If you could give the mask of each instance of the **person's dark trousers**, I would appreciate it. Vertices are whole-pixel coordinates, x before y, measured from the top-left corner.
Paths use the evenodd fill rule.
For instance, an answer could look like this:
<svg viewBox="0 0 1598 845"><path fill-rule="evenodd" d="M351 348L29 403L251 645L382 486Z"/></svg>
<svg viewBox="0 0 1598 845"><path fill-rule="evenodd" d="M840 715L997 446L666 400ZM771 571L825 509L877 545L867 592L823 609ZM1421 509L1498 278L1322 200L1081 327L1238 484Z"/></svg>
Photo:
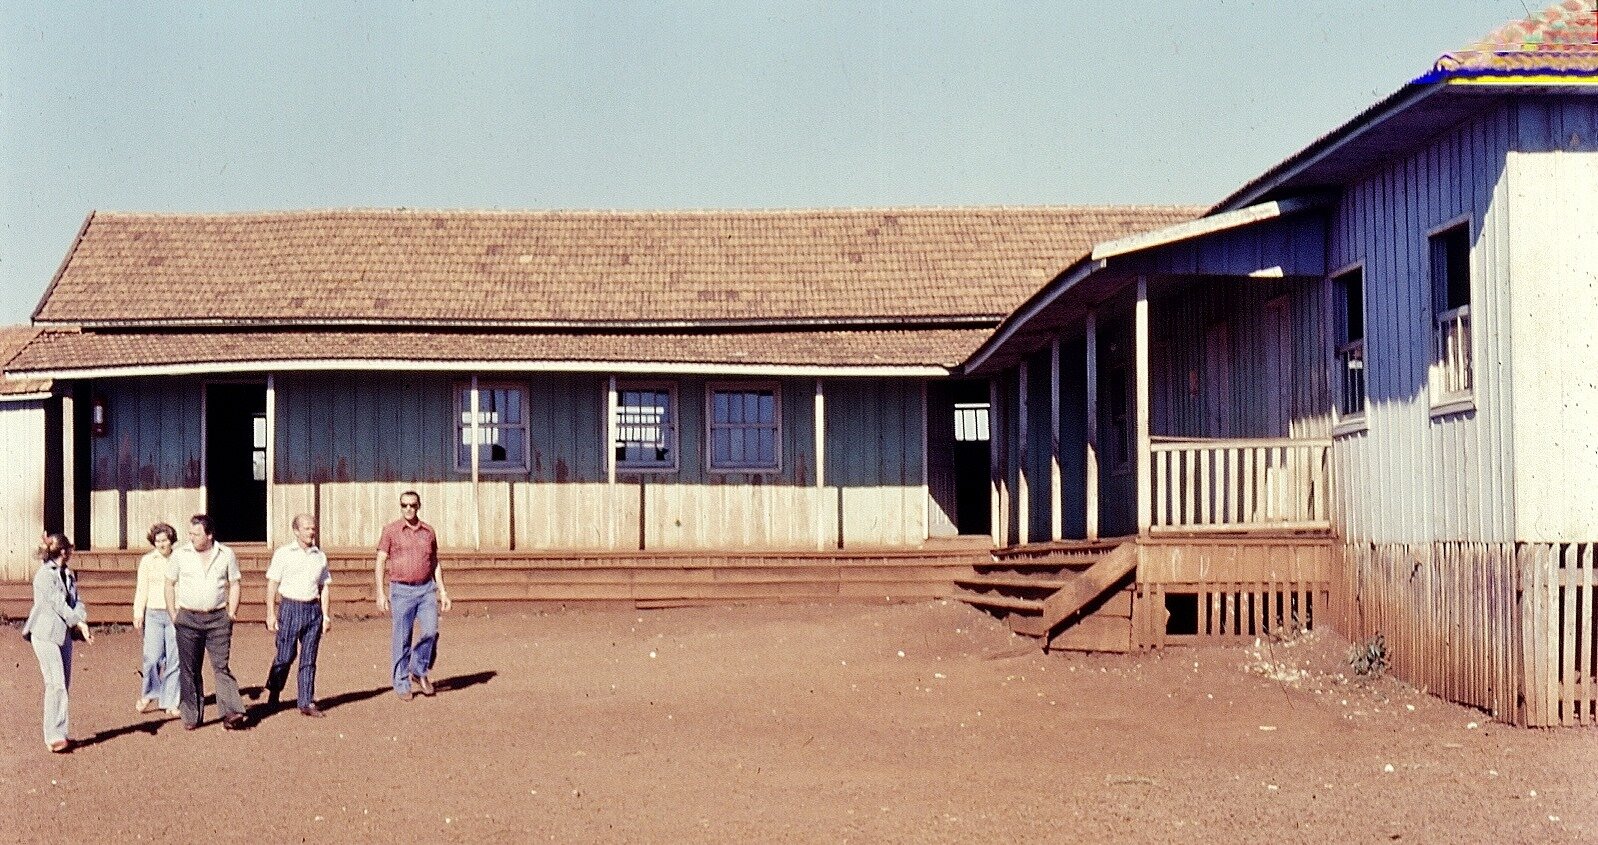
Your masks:
<svg viewBox="0 0 1598 845"><path fill-rule="evenodd" d="M276 656L268 674L267 687L270 700L276 701L285 686L290 665L295 662L297 649L299 662L297 704L301 709L314 705L314 692L316 663L323 623L323 612L319 601L302 601L282 599L278 609L276 640Z"/></svg>
<svg viewBox="0 0 1598 845"><path fill-rule="evenodd" d="M233 624L225 609L206 612L179 609L176 622L180 669L180 714L185 725L198 725L204 718L204 688L201 665L202 655L208 655L213 669L219 709L224 719L233 714L244 715L244 708L236 680L228 667Z"/></svg>

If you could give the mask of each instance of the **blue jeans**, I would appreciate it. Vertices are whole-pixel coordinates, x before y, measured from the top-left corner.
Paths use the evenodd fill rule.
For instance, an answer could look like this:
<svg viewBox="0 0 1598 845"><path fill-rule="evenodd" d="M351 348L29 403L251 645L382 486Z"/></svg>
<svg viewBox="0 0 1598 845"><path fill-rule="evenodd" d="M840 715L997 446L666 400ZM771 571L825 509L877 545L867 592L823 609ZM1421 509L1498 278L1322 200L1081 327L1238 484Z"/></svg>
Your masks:
<svg viewBox="0 0 1598 845"><path fill-rule="evenodd" d="M156 699L160 708L164 710L175 710L179 703L179 665L176 632L176 628L165 610L147 609L144 614L143 633L143 680L141 699Z"/></svg>
<svg viewBox="0 0 1598 845"><path fill-rule="evenodd" d="M69 722L68 709L68 689L70 684L73 643L69 633L65 642L59 646L39 638L32 639L31 644L38 660L43 678L43 736L46 745L68 739Z"/></svg>
<svg viewBox="0 0 1598 845"><path fill-rule="evenodd" d="M390 601L393 624L391 645L393 686L396 694L410 691L410 676L427 676L434 663L438 633L438 603L436 582L430 580L418 585L390 582ZM413 646L413 623L417 630Z"/></svg>

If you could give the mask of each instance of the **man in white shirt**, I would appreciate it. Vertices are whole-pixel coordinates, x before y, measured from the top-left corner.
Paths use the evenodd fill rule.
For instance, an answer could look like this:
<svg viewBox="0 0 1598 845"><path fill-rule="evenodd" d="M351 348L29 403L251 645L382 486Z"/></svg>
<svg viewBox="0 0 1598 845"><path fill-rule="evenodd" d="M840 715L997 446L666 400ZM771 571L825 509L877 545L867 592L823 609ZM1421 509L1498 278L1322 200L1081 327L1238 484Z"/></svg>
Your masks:
<svg viewBox="0 0 1598 845"><path fill-rule="evenodd" d="M166 606L177 630L180 673L180 714L185 729L194 730L204 719L204 689L201 668L202 653L209 655L216 686L216 696L224 729L235 730L245 727L247 721L237 682L229 667L232 630L239 602L241 576L235 552L215 539L210 517L200 513L191 518L187 542L175 548L168 562L165 592Z"/></svg>
<svg viewBox="0 0 1598 845"><path fill-rule="evenodd" d="M267 571L266 622L268 630L276 633L276 656L268 674L267 687L269 707L277 704L298 649L297 706L302 715L321 718L326 714L315 704L314 691L316 662L321 636L330 628L329 599L330 572L327 558L317 545L318 525L312 514L297 514L291 522L296 540L275 550Z"/></svg>

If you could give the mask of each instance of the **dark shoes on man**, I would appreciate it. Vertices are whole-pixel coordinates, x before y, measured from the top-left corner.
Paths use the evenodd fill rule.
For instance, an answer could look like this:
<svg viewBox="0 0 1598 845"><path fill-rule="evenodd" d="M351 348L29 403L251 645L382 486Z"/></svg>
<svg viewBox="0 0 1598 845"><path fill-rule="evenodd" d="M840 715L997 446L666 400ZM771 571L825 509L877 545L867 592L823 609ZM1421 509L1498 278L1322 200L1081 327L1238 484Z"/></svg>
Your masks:
<svg viewBox="0 0 1598 845"><path fill-rule="evenodd" d="M321 718L325 717L325 713L313 703L299 708L299 712L303 715L308 717Z"/></svg>
<svg viewBox="0 0 1598 845"><path fill-rule="evenodd" d="M241 713L231 713L222 717L222 725L225 730L241 730L247 727L247 717Z"/></svg>

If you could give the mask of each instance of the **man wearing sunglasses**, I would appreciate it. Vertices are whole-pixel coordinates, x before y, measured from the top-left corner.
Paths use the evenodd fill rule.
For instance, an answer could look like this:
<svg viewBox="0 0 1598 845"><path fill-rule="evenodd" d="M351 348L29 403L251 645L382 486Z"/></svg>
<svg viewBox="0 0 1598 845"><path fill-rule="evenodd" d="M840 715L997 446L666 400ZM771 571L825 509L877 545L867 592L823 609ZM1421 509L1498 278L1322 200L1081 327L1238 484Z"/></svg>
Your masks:
<svg viewBox="0 0 1598 845"><path fill-rule="evenodd" d="M392 681L395 692L401 700L410 701L416 692L430 697L435 691L429 673L435 661L440 610L449 611L451 603L443 584L436 535L432 527L419 519L420 495L413 491L407 491L400 496L401 518L390 523L383 530L377 547L375 570L377 603L380 611L389 612L392 606Z"/></svg>

